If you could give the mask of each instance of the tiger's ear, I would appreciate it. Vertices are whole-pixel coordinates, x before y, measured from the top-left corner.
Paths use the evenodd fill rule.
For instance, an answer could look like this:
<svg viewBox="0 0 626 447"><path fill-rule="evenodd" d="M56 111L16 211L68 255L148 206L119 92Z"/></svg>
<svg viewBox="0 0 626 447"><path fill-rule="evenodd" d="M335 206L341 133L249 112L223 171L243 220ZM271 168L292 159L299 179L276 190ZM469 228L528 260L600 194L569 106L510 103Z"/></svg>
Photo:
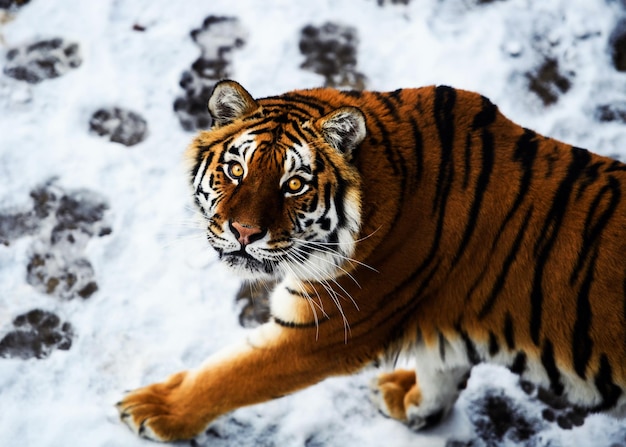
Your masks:
<svg viewBox="0 0 626 447"><path fill-rule="evenodd" d="M317 124L321 130L327 143L345 155L349 156L354 149L362 142L366 135L366 128L365 117L362 111L355 107L341 107L317 120Z"/></svg>
<svg viewBox="0 0 626 447"><path fill-rule="evenodd" d="M252 113L258 109L259 105L245 89L237 82L229 80L225 80L217 83L214 88L208 103L208 109L216 125L220 126L228 124L237 119Z"/></svg>

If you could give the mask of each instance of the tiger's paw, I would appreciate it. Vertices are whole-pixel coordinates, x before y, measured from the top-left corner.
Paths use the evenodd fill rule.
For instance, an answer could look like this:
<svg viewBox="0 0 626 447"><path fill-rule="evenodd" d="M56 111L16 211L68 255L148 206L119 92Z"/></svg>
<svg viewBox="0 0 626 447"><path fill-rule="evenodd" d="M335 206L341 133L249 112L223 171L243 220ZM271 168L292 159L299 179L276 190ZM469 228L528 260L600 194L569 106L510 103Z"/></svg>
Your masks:
<svg viewBox="0 0 626 447"><path fill-rule="evenodd" d="M188 373L182 372L172 376L164 382L154 384L129 392L121 401L116 404L121 419L134 433L143 438L162 442L191 439L202 432L208 424L209 420L204 420L200 414L189 402L190 393L188 389L183 390L183 384Z"/></svg>
<svg viewBox="0 0 626 447"><path fill-rule="evenodd" d="M438 402L432 402L425 400L417 381L415 371L399 369L390 373L384 373L375 378L371 384L372 394L372 399L382 413L387 416L399 420L415 431L436 425L450 409L452 405L442 405Z"/></svg>

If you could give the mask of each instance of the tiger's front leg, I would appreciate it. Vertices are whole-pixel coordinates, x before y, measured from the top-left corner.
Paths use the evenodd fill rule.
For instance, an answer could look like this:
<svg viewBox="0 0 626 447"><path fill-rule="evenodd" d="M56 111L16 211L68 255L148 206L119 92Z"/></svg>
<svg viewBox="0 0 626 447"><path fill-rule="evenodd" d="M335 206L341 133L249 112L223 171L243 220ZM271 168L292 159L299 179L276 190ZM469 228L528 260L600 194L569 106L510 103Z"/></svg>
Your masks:
<svg viewBox="0 0 626 447"><path fill-rule="evenodd" d="M351 361L348 355L333 358L327 357L328 350L320 349L320 343L314 346L315 340L307 330L289 329L270 322L256 329L246 341L239 346L229 348L212 356L199 369L177 373L164 382L155 384L130 392L117 406L121 419L139 436L158 441L168 441L189 439L199 434L217 417L240 407L258 403L282 396L316 383L329 375L353 372L361 366L356 360Z"/></svg>

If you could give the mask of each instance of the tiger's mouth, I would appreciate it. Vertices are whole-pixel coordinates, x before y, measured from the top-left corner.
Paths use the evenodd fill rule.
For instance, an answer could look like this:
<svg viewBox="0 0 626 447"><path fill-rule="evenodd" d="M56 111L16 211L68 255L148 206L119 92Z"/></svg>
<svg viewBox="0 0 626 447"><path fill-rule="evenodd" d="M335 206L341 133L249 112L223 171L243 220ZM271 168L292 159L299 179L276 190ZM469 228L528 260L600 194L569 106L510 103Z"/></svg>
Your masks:
<svg viewBox="0 0 626 447"><path fill-rule="evenodd" d="M259 260L246 251L243 247L237 250L230 252L225 252L222 250L218 250L220 260L239 274L243 276L252 278L259 277L276 276L276 264L273 262L265 259Z"/></svg>

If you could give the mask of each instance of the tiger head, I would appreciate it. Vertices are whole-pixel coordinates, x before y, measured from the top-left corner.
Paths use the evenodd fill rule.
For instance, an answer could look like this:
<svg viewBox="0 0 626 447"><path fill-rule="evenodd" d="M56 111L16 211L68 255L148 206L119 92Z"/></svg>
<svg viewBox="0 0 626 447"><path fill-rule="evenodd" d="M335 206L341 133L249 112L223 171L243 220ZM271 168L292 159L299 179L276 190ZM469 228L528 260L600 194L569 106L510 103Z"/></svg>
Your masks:
<svg viewBox="0 0 626 447"><path fill-rule="evenodd" d="M206 221L208 240L223 262L241 276L248 279L279 278L290 276L305 281L329 279L348 271L361 224L361 181L357 170L351 163L353 151L366 136L365 117L356 107L340 107L321 116L316 110L293 106L285 96L255 101L245 89L234 81L222 81L216 85L208 104L214 127L199 134L187 152L191 165L191 180L196 203Z"/></svg>

